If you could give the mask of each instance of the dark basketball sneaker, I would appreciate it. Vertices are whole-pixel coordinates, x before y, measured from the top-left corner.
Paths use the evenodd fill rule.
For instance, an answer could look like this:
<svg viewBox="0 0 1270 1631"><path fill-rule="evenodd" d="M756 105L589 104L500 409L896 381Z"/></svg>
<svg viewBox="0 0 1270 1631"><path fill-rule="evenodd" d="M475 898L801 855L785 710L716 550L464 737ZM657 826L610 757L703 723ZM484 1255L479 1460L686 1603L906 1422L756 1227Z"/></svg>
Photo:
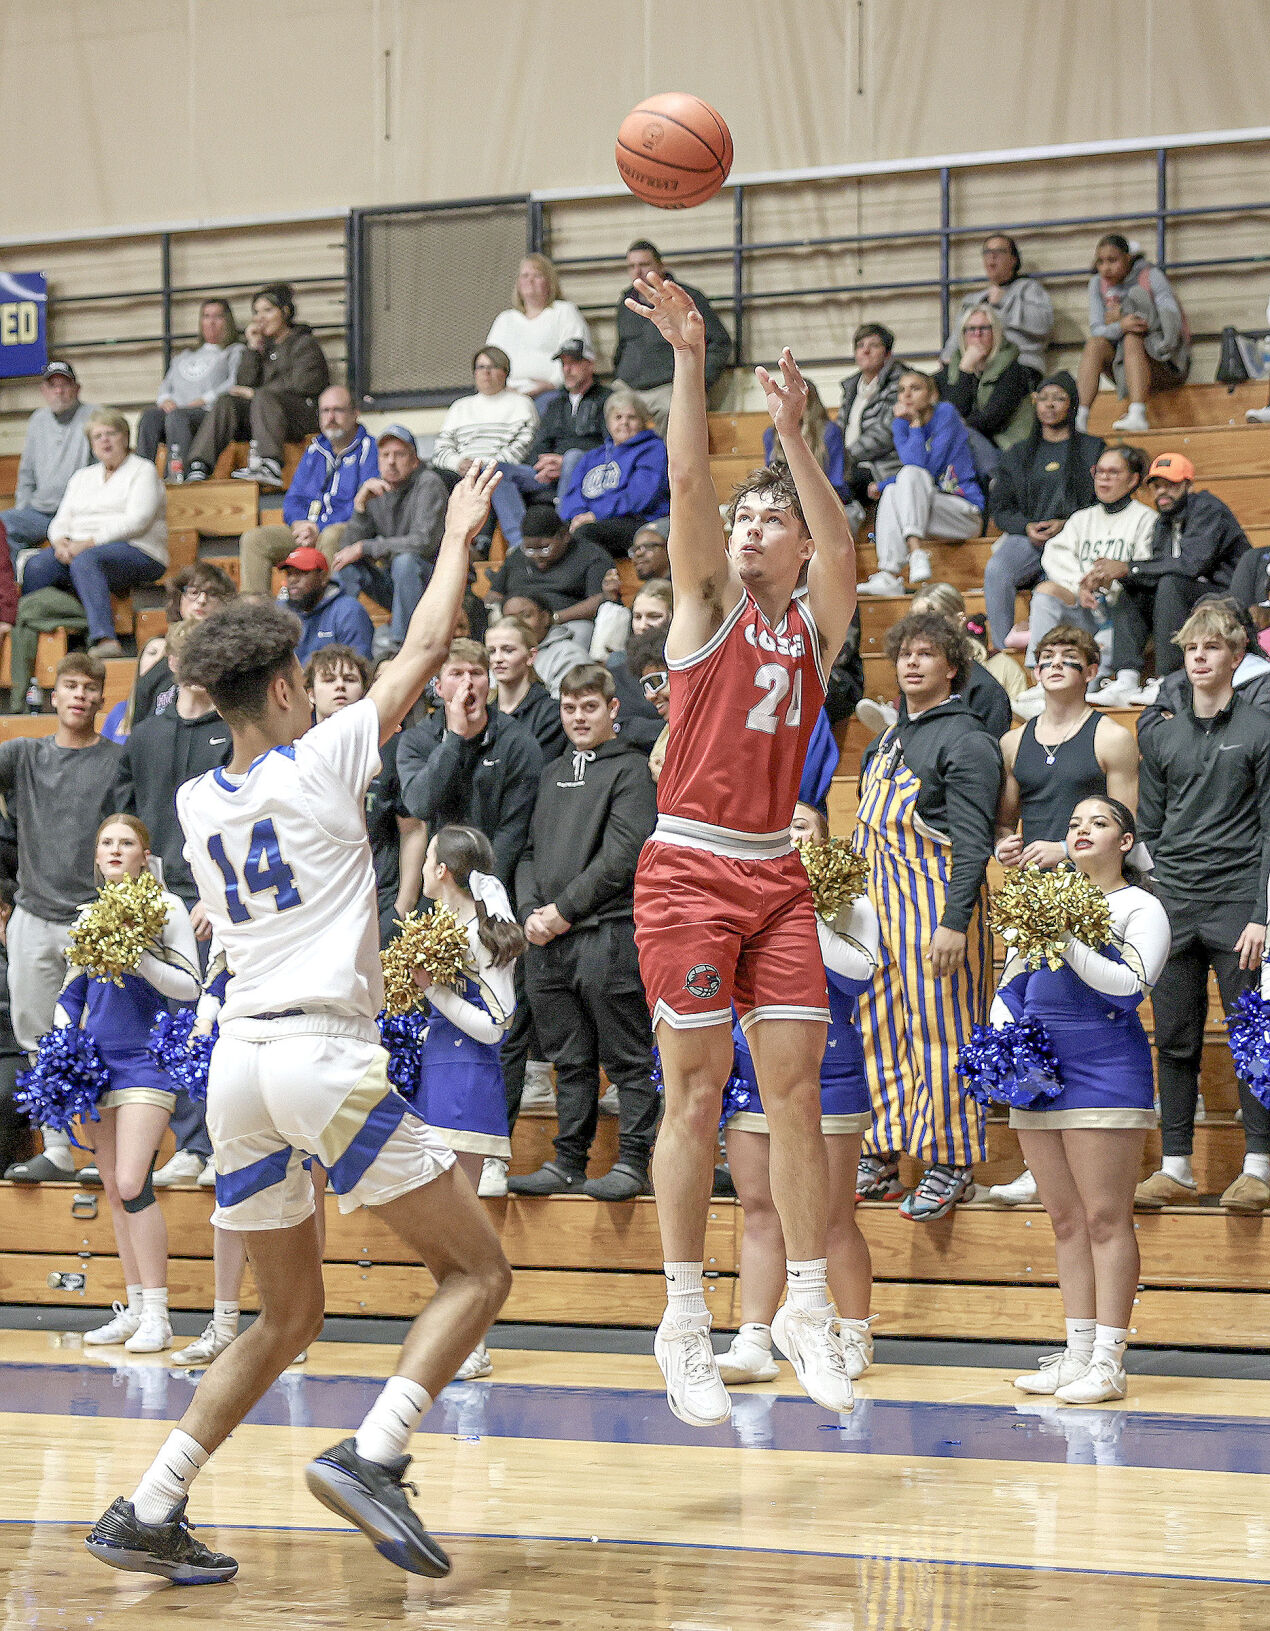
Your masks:
<svg viewBox="0 0 1270 1631"><path fill-rule="evenodd" d="M350 1437L329 1448L308 1465L305 1476L310 1492L325 1506L362 1530L384 1558L405 1571L434 1578L449 1575L452 1566L448 1555L428 1533L409 1504L405 1491L418 1495L417 1487L403 1480L411 1458L404 1457L388 1466L364 1459L356 1451L354 1438Z"/></svg>
<svg viewBox="0 0 1270 1631"><path fill-rule="evenodd" d="M109 1566L123 1571L159 1575L178 1585L198 1585L226 1582L236 1575L239 1563L228 1555L213 1552L194 1537L184 1519L186 1502L180 1502L167 1522L151 1525L137 1519L131 1502L121 1497L98 1519L85 1543L90 1553Z"/></svg>

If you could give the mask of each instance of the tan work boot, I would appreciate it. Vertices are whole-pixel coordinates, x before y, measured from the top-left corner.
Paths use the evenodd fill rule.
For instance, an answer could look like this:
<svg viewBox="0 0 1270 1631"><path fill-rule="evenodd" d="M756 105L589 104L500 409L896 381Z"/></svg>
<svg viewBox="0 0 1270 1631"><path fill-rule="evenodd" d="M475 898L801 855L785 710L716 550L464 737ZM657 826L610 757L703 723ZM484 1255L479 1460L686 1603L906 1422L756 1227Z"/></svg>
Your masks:
<svg viewBox="0 0 1270 1631"><path fill-rule="evenodd" d="M1185 1185L1174 1179L1160 1169L1138 1185L1135 1190L1134 1207L1140 1209L1158 1209L1166 1206L1189 1205L1197 1204L1199 1199L1198 1188Z"/></svg>
<svg viewBox="0 0 1270 1631"><path fill-rule="evenodd" d="M1222 1194L1220 1204L1227 1210L1239 1213L1260 1213L1270 1207L1270 1185L1254 1174L1241 1172Z"/></svg>

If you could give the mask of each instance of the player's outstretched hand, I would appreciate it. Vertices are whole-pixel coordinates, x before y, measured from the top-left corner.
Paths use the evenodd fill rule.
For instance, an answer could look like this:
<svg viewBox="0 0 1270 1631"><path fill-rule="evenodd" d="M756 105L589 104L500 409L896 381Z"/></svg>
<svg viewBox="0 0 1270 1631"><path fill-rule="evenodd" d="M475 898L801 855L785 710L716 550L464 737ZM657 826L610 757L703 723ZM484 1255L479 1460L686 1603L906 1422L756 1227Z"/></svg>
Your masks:
<svg viewBox="0 0 1270 1631"><path fill-rule="evenodd" d="M493 491L503 479L494 461L474 460L451 494L447 505L446 530L462 529L469 543L488 517Z"/></svg>
<svg viewBox="0 0 1270 1631"><path fill-rule="evenodd" d="M700 313L686 291L669 278L651 271L647 278L636 278L633 287L642 299L625 298L627 308L653 323L673 348L705 351L705 325Z"/></svg>
<svg viewBox="0 0 1270 1631"><path fill-rule="evenodd" d="M755 375L765 394L767 410L778 433L782 435L796 432L800 429L809 396L808 386L788 346L782 352L779 364L782 378L778 381L762 366L755 367Z"/></svg>

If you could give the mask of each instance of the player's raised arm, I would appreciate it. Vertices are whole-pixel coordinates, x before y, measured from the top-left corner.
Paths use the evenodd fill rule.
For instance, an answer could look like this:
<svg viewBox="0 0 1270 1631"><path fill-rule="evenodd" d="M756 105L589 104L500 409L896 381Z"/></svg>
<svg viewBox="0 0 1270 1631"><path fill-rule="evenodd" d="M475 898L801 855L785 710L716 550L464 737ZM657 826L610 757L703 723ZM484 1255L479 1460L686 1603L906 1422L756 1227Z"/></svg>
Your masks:
<svg viewBox="0 0 1270 1631"><path fill-rule="evenodd" d="M775 379L763 366L755 369L799 497L807 527L815 544L815 553L808 569L808 600L822 639L822 651L826 664L834 662L840 650L856 606L856 563L854 539L842 502L803 436L801 426L809 390L789 348L785 348L780 359L781 379Z"/></svg>
<svg viewBox="0 0 1270 1631"><path fill-rule="evenodd" d="M441 669L452 639L467 582L470 544L489 513L491 494L502 478L495 465L475 461L450 495L444 533L430 581L411 618L401 650L382 669L367 695L376 704L381 720L381 743L393 735L429 680Z"/></svg>
<svg viewBox="0 0 1270 1631"><path fill-rule="evenodd" d="M690 656L710 639L744 592L731 566L710 469L705 371L706 329L700 313L688 294L670 279L653 272L633 284L645 303L628 297L627 307L655 325L674 350L674 371L667 439L672 514L668 545L676 606L667 650L672 657Z"/></svg>

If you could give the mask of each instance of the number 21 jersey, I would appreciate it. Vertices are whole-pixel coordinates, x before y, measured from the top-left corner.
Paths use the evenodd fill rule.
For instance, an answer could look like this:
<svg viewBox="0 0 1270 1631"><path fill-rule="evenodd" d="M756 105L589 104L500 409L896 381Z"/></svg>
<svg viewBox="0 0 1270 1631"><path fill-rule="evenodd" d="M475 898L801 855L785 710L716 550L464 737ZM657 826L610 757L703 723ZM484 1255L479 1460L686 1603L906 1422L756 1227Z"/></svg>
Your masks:
<svg viewBox="0 0 1270 1631"><path fill-rule="evenodd" d="M380 767L378 710L364 699L338 712L292 744L267 751L240 777L218 768L180 786L175 798L185 839L185 855L232 975L220 1022L297 1008L374 1021L383 1004L375 877L364 817L364 792Z"/></svg>
<svg viewBox="0 0 1270 1631"><path fill-rule="evenodd" d="M659 835L672 838L679 822L699 840L719 839L759 837L786 843L812 730L826 691L818 634L803 591L796 593L782 622L774 629L747 590L710 641L690 657L666 662L670 677L669 741L658 787Z"/></svg>

